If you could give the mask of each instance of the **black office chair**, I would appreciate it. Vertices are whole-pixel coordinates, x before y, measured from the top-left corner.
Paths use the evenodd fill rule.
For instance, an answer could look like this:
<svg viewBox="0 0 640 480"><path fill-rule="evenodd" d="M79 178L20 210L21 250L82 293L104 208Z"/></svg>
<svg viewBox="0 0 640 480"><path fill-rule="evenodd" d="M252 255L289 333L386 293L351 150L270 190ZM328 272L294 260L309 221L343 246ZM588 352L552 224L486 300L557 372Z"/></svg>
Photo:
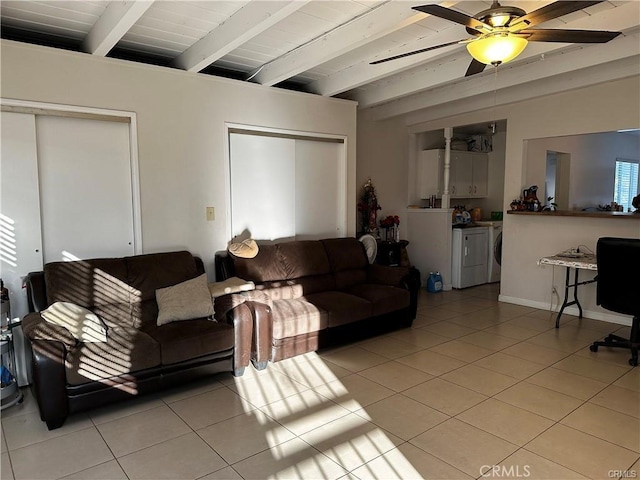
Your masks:
<svg viewBox="0 0 640 480"><path fill-rule="evenodd" d="M629 364L633 366L638 366L638 354L640 343L640 238L625 238L603 237L597 241L597 295L596 302L604 308L621 314L633 316L630 338L626 339L616 335L610 334L602 341L595 341L590 347L591 352L596 352L599 346L629 348L632 354Z"/></svg>

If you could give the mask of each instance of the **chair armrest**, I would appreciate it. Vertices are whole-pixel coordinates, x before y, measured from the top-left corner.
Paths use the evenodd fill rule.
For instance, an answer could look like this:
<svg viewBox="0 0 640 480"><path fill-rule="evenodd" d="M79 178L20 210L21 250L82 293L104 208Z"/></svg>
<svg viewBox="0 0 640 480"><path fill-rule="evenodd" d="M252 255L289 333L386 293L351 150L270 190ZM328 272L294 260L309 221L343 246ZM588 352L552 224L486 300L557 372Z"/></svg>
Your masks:
<svg viewBox="0 0 640 480"><path fill-rule="evenodd" d="M35 341L49 341L62 343L66 350L77 346L77 339L71 334L69 330L61 326L47 322L38 312L28 314L23 318L22 325L23 334L33 343Z"/></svg>

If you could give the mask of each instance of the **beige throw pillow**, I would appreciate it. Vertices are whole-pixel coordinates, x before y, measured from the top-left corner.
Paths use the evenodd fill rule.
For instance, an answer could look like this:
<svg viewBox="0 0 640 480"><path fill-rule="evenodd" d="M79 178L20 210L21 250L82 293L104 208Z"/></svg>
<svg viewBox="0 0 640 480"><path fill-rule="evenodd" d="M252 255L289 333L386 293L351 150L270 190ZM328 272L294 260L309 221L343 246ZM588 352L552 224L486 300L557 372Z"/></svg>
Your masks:
<svg viewBox="0 0 640 480"><path fill-rule="evenodd" d="M212 298L214 298L226 294L254 290L255 286L254 282L244 280L238 277L231 277L223 281L213 283L209 283L208 287Z"/></svg>
<svg viewBox="0 0 640 480"><path fill-rule="evenodd" d="M55 302L46 309L40 312L45 321L63 327L69 331L73 337L82 342L88 343L107 342L107 329L99 317L89 310L85 308L70 302Z"/></svg>
<svg viewBox="0 0 640 480"><path fill-rule="evenodd" d="M159 310L157 321L158 326L164 325L174 321L187 320L212 316L214 312L212 300L207 284L207 278L205 273L198 277L181 283L176 285L156 290L156 299Z"/></svg>
<svg viewBox="0 0 640 480"><path fill-rule="evenodd" d="M238 257L243 258L254 258L259 253L259 248L257 244L254 240L249 238L250 239L246 239L239 243L231 243L228 247L228 251L232 254Z"/></svg>

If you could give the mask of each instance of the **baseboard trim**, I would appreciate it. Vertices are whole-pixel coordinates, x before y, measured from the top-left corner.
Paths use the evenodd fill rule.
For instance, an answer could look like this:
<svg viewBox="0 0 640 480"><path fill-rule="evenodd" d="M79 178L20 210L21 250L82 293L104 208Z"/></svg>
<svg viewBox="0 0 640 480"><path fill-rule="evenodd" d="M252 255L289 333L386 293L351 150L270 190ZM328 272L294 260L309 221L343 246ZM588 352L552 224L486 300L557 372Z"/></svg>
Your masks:
<svg viewBox="0 0 640 480"><path fill-rule="evenodd" d="M603 321L619 325L630 326L632 322L632 318L614 314L583 309L583 318L586 318ZM498 300L502 302L535 308L550 311L551 307L551 304L546 302L540 302L522 298L499 295ZM579 312L578 308L572 306L565 309L563 313L571 315L578 316ZM559 306L555 306L554 312L557 313Z"/></svg>

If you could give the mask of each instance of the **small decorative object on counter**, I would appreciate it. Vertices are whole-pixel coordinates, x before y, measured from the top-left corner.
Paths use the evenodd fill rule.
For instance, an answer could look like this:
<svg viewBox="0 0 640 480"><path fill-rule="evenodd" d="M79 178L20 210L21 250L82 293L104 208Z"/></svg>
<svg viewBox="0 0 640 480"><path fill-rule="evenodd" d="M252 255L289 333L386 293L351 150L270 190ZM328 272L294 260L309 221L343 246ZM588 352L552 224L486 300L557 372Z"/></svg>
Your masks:
<svg viewBox="0 0 640 480"><path fill-rule="evenodd" d="M460 205L453 208L452 219L452 223L455 225L463 224L471 222L471 218L470 213L466 211L465 205Z"/></svg>
<svg viewBox="0 0 640 480"><path fill-rule="evenodd" d="M438 272L430 272L427 282L426 288L429 293L436 293L442 291L443 285L443 280L441 274Z"/></svg>
<svg viewBox="0 0 640 480"><path fill-rule="evenodd" d="M557 203L553 202L552 201L554 197L552 196L548 196L547 199L547 203L542 209L542 211L555 211L557 208Z"/></svg>
<svg viewBox="0 0 640 480"><path fill-rule="evenodd" d="M527 189L523 190L523 202L526 208L524 209L531 211L537 212L541 209L541 205L537 197L537 192L538 188L535 184Z"/></svg>

